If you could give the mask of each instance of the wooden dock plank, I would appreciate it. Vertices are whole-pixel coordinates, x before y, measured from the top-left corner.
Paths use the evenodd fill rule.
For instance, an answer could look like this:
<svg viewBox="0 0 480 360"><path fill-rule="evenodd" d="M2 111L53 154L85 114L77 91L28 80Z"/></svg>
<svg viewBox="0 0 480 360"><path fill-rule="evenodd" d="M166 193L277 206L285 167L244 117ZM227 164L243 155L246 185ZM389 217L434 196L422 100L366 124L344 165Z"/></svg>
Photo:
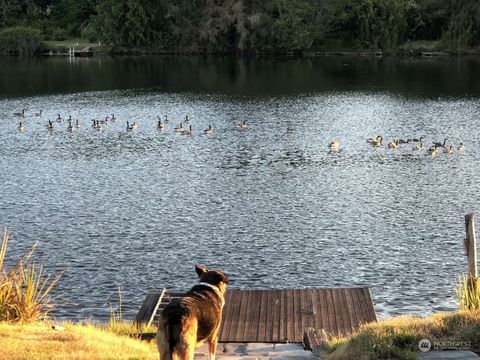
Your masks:
<svg viewBox="0 0 480 360"><path fill-rule="evenodd" d="M275 343L288 342L302 342L305 329L312 328L336 336L344 336L359 328L360 324L376 321L376 317L369 288L317 288L315 289L254 290L228 290L225 296L225 303L219 337L219 342L271 342ZM174 291L166 292L160 302L160 292L154 292L148 293L136 317L135 322L147 322L152 318L157 320L161 311L173 298L181 296L183 292Z"/></svg>

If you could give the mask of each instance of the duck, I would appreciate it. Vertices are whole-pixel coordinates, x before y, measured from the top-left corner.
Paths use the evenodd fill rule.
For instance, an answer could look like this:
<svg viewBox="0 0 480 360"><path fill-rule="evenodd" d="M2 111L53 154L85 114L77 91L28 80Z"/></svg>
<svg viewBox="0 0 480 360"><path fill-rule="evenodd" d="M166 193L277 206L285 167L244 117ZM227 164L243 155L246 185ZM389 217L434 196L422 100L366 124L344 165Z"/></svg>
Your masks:
<svg viewBox="0 0 480 360"><path fill-rule="evenodd" d="M36 117L41 116L42 116L43 110L39 110L41 111L34 113L34 116L38 116Z"/></svg>
<svg viewBox="0 0 480 360"><path fill-rule="evenodd" d="M192 125L190 125L189 128L189 130L185 130L181 133L184 135L192 136L191 135L193 134L192 129Z"/></svg>
<svg viewBox="0 0 480 360"><path fill-rule="evenodd" d="M415 142L423 142L424 137L422 136L419 138L413 138L412 141Z"/></svg>
<svg viewBox="0 0 480 360"><path fill-rule="evenodd" d="M438 142L433 142L433 143L436 148L441 147L445 147L446 142L448 139L449 138L445 138L443 142L444 143Z"/></svg>
<svg viewBox="0 0 480 360"><path fill-rule="evenodd" d="M24 131L24 127L22 123L23 122L19 122L18 129L21 133L22 132Z"/></svg>
<svg viewBox="0 0 480 360"><path fill-rule="evenodd" d="M17 116L24 117L25 115L25 109L22 109L21 112L15 112L14 115Z"/></svg>
<svg viewBox="0 0 480 360"><path fill-rule="evenodd" d="M337 151L339 149L339 145L338 141L334 140L335 141L331 141L328 146L330 149L330 151Z"/></svg>
<svg viewBox="0 0 480 360"><path fill-rule="evenodd" d="M460 144L457 149L460 151L464 151L465 149L465 147L461 141Z"/></svg>
<svg viewBox="0 0 480 360"><path fill-rule="evenodd" d="M453 154L454 150L453 152L453 146L451 145L448 149L446 148L444 149L444 153L447 154Z"/></svg>
<svg viewBox="0 0 480 360"><path fill-rule="evenodd" d="M51 120L49 120L46 126L48 130L53 130L54 128L53 124Z"/></svg>
<svg viewBox="0 0 480 360"><path fill-rule="evenodd" d="M383 137L379 135L374 139L372 138L370 142L374 147L379 147L383 145Z"/></svg>
<svg viewBox="0 0 480 360"><path fill-rule="evenodd" d="M240 123L240 128L247 128L246 121L247 120L242 120L244 121Z"/></svg>
<svg viewBox="0 0 480 360"><path fill-rule="evenodd" d="M437 154L437 150L435 146L433 146L430 148L429 149L427 154L432 157L436 156Z"/></svg>
<svg viewBox="0 0 480 360"><path fill-rule="evenodd" d="M159 130L163 130L165 127L165 123L162 122L160 118L159 118L157 127Z"/></svg>
<svg viewBox="0 0 480 360"><path fill-rule="evenodd" d="M418 144L414 147L413 146L413 150L419 151L423 149L423 143L421 142Z"/></svg>
<svg viewBox="0 0 480 360"><path fill-rule="evenodd" d="M400 140L393 140L389 143L388 144L388 148L395 149L398 147L399 141Z"/></svg>
<svg viewBox="0 0 480 360"><path fill-rule="evenodd" d="M205 129L204 128L204 133L207 134L212 134L213 130L211 125L209 125L209 127Z"/></svg>
<svg viewBox="0 0 480 360"><path fill-rule="evenodd" d="M175 132L183 132L185 130L183 126L183 125L182 121L179 125L180 126L175 127Z"/></svg>

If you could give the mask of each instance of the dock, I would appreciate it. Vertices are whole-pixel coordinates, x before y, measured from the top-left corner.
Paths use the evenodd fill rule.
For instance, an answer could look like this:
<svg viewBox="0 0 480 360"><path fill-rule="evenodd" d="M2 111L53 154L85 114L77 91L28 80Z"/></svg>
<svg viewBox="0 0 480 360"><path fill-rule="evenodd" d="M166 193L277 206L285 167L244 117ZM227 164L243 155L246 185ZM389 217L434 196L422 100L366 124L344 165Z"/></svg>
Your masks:
<svg viewBox="0 0 480 360"><path fill-rule="evenodd" d="M221 328L219 334L219 343L304 343L305 333L323 333L329 336L341 337L346 336L354 332L363 324L377 321L369 288L317 288L307 289L227 290L225 297ZM148 293L136 317L135 322L149 325L157 322L160 312L172 299L182 296L186 292L163 289L162 291L153 291Z"/></svg>

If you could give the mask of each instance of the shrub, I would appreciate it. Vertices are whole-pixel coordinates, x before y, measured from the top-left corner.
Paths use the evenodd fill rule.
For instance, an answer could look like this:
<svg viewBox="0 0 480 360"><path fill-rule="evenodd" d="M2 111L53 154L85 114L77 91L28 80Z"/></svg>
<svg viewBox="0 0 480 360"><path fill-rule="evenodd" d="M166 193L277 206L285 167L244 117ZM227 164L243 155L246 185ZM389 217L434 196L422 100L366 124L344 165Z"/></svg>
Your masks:
<svg viewBox="0 0 480 360"><path fill-rule="evenodd" d="M6 269L4 262L9 237L6 229L3 234L2 243L0 249L0 321L20 321L25 322L45 318L54 308L53 299L49 295L51 291L60 279L61 273L52 277L50 274L44 275L42 265L38 265L32 261L32 256L36 247L35 244L29 252L18 260L17 264L9 269Z"/></svg>
<svg viewBox="0 0 480 360"><path fill-rule="evenodd" d="M42 39L40 30L32 28L17 26L0 30L0 53L7 54L31 54L37 51L40 47Z"/></svg>

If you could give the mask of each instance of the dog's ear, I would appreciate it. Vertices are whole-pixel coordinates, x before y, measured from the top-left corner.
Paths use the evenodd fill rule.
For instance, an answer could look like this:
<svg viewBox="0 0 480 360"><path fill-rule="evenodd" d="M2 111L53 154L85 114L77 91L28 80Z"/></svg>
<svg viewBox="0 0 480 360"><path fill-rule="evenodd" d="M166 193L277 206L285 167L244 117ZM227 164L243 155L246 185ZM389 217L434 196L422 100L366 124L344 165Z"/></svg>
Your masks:
<svg viewBox="0 0 480 360"><path fill-rule="evenodd" d="M208 272L208 269L204 266L200 264L196 264L195 267L196 272L199 277L201 278L204 274Z"/></svg>

